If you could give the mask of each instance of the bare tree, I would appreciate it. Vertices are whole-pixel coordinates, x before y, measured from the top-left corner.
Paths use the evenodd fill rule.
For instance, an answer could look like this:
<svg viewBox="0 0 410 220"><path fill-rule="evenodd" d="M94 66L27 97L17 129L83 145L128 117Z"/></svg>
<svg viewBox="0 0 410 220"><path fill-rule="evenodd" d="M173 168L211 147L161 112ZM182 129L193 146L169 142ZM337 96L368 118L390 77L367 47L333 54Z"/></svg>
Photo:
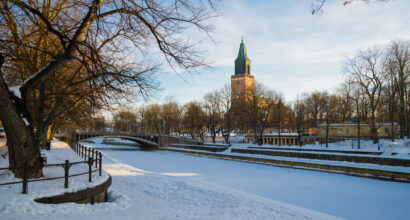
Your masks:
<svg viewBox="0 0 410 220"><path fill-rule="evenodd" d="M273 112L273 122L277 124L278 133L279 145L280 147L281 145L281 138L282 124L284 120L284 109L285 109L283 98L281 95L278 95L277 98L273 104L272 108Z"/></svg>
<svg viewBox="0 0 410 220"><path fill-rule="evenodd" d="M390 94L392 97L397 94L398 98L397 103L390 103L391 108L395 108L396 104L398 107L398 113L400 128L400 136L402 139L405 135L409 138L409 105L408 101L410 73L410 45L409 41L393 41L388 47L386 63L386 76L390 83ZM390 109L393 111L392 115L397 110L395 109ZM390 99L391 102L395 102L395 99Z"/></svg>
<svg viewBox="0 0 410 220"><path fill-rule="evenodd" d="M364 93L367 97L369 101L370 113L370 118L371 136L374 143L378 143L378 133L376 124L377 118L376 112L380 104L382 88L384 81L384 58L382 49L377 47L360 52L357 56L353 58L348 60L345 67L345 71L350 74L354 82L358 84L362 88Z"/></svg>
<svg viewBox="0 0 410 220"><path fill-rule="evenodd" d="M113 119L114 123L114 127L117 131L126 132L130 132L132 131L132 127L135 126L136 122L136 116L133 112L129 111L125 111L123 110L114 115Z"/></svg>
<svg viewBox="0 0 410 220"><path fill-rule="evenodd" d="M206 94L204 98L204 105L205 115L207 119L207 127L211 134L212 142L215 143L216 135L219 130L220 126L221 114L221 108L220 106L221 102L221 98L219 93L217 89L216 91L211 92Z"/></svg>
<svg viewBox="0 0 410 220"><path fill-rule="evenodd" d="M352 95L353 85L347 80L343 82L342 82L340 86L337 91L337 92L339 99L337 105L338 105L337 109L338 117L338 122L344 122L349 120L353 117L352 116L354 109L352 105L353 105Z"/></svg>
<svg viewBox="0 0 410 220"><path fill-rule="evenodd" d="M216 15L212 1L137 1L130 0L118 1L110 1L95 0L84 2L59 0L55 1L33 1L7 0L0 2L0 117L8 137L7 144L9 152L9 166L13 168L40 164L40 140L49 125L59 116L88 99L91 103L98 99L107 101L125 97L117 95L131 92L136 88L140 94L146 94L153 86L150 75L156 70L157 64L150 64L147 54L155 49L163 54L164 59L174 68L181 68L188 71L206 65L203 53L194 49L197 42L188 42L180 37L193 26L207 34L211 27L206 25L204 21ZM38 168L29 169L29 177L42 177L42 170ZM16 177L22 177L22 169L13 169ZM134 60L130 59L130 53L138 53L138 59Z"/></svg>
<svg viewBox="0 0 410 220"><path fill-rule="evenodd" d="M314 0L311 5L311 9L312 15L315 14L319 14L323 13L323 9L326 2L326 0ZM366 3L374 2L378 1L379 2L387 2L391 0L341 0L342 4L343 5L345 6L351 4L352 2L359 1Z"/></svg>
<svg viewBox="0 0 410 220"><path fill-rule="evenodd" d="M367 110L369 105L365 95L364 88L357 84L356 84L354 80L348 78L346 83L352 84L351 85L352 90L351 97L354 103L354 114L356 118L357 141L357 148L360 149L361 141L361 122L365 120L366 120L368 112Z"/></svg>
<svg viewBox="0 0 410 220"><path fill-rule="evenodd" d="M166 134L170 134L173 130L174 131L180 132L180 128L181 122L182 112L181 108L178 103L172 100L168 100L166 104L165 102L161 107L161 117L164 121L165 131Z"/></svg>
<svg viewBox="0 0 410 220"><path fill-rule="evenodd" d="M225 140L225 144L229 144L230 136L231 133L234 128L233 125L233 113L231 107L231 89L230 85L225 85L219 92L221 99L221 103L222 130L222 134Z"/></svg>
<svg viewBox="0 0 410 220"><path fill-rule="evenodd" d="M145 115L144 117L146 121L149 126L149 130L146 131L150 132L155 133L162 135L164 130L164 121L161 115L161 106L157 104L153 104L148 106L145 108Z"/></svg>
<svg viewBox="0 0 410 220"><path fill-rule="evenodd" d="M200 138L202 142L204 142L204 138L203 134L205 131L205 120L206 120L204 111L203 110L200 103L196 102L190 102L185 105L185 109L183 122L184 124L184 128L191 136L194 139Z"/></svg>
<svg viewBox="0 0 410 220"><path fill-rule="evenodd" d="M296 124L295 122L296 127L295 128L297 131L298 135L298 139L300 147L302 146L302 139L301 137L305 128L306 124L306 107L304 103L299 100L299 97L298 97L294 106L293 111L295 112L295 116Z"/></svg>
<svg viewBox="0 0 410 220"><path fill-rule="evenodd" d="M263 143L263 134L269 123L272 119L272 107L276 104L279 95L275 90L271 90L260 84L256 82L253 92L246 94L246 98L242 105L243 115L242 113L243 119L251 129L255 137L256 143L260 145Z"/></svg>

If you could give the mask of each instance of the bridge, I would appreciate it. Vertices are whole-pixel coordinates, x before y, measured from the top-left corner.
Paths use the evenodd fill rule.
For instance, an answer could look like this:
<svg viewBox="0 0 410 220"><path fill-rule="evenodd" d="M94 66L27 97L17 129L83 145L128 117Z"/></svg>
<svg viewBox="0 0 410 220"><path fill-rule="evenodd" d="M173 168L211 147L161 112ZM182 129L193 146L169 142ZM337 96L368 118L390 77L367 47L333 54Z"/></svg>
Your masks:
<svg viewBox="0 0 410 220"><path fill-rule="evenodd" d="M82 132L80 133L72 133L71 138L72 142L84 140L93 138L102 137L120 138L138 143L141 148L151 148L167 147L171 144L197 144L196 140L191 140L176 136L165 135L153 134L135 133L117 132Z"/></svg>

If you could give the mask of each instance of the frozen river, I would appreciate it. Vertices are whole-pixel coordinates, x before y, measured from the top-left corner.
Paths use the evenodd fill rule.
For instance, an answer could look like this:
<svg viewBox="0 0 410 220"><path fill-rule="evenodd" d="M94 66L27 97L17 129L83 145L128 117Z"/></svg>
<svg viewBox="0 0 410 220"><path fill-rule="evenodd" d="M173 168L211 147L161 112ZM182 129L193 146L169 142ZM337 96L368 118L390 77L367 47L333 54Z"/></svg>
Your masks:
<svg viewBox="0 0 410 220"><path fill-rule="evenodd" d="M105 156L104 163L122 163L147 172L171 175L200 182L208 183L249 193L275 200L299 206L324 213L348 219L410 219L410 184L383 181L322 172L277 167L232 161L185 155L178 153L159 151L136 151L106 150L102 149ZM97 147L102 145L86 143L88 145ZM115 187L115 176L113 184Z"/></svg>

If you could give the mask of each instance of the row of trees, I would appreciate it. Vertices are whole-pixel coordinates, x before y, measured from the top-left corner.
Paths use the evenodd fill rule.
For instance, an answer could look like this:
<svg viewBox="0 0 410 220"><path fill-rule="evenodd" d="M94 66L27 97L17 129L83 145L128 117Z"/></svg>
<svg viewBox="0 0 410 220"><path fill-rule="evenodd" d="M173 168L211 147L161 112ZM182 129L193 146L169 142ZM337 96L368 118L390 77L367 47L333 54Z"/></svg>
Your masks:
<svg viewBox="0 0 410 220"><path fill-rule="evenodd" d="M374 47L360 52L352 58L348 58L344 66L345 79L336 90L331 93L327 91L315 91L303 94L293 102L286 102L280 93L256 82L253 92L246 94L242 100L232 100L230 86L226 84L224 88L213 91L205 95L202 101L194 101L181 105L173 100L161 105L155 104L141 107L137 112L133 113L132 121L126 122L136 125L138 131L170 134L171 133L188 133L194 138L204 139L204 132L209 133L213 141L219 131L227 141L229 141L229 134L234 130L254 134L257 140L261 140L263 133L270 129L281 135L281 132L289 132L308 133L309 128L315 128L319 124L324 124L328 128L330 123L346 122L354 118L358 126L358 138L360 138L360 123L370 124L372 141L378 142L377 130L380 123L390 123L392 132L398 129L400 138L409 136L410 82L410 45L408 41L395 41L384 47ZM395 139L395 133L391 132L391 138ZM114 116L115 124L119 123Z"/></svg>

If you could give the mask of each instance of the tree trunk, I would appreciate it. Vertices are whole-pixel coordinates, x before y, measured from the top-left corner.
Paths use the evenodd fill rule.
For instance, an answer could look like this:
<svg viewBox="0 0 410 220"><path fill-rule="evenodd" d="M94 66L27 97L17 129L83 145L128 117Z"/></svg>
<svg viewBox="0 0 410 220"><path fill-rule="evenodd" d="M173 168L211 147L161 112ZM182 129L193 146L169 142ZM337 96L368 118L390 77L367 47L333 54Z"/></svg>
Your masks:
<svg viewBox="0 0 410 220"><path fill-rule="evenodd" d="M199 136L201 140L202 143L205 143L204 139L204 135L201 131L199 135Z"/></svg>
<svg viewBox="0 0 410 220"><path fill-rule="evenodd" d="M391 125L391 139L393 143L395 140L395 132L394 123L392 120Z"/></svg>
<svg viewBox="0 0 410 220"><path fill-rule="evenodd" d="M215 143L216 143L216 139L215 141L216 137L216 133L214 132L213 131L211 135L212 139L212 142Z"/></svg>
<svg viewBox="0 0 410 220"><path fill-rule="evenodd" d="M39 142L35 140L35 136L27 126L23 120L17 113L13 106L1 105L0 110L0 120L2 121L7 137L7 146L9 154L9 166L17 178L23 178L23 169L20 167L29 166L37 166L39 167L29 168L28 171L28 178L35 178L43 176L41 164ZM19 169L12 169L17 168Z"/></svg>
<svg viewBox="0 0 410 220"><path fill-rule="evenodd" d="M329 125L327 121L326 123L326 138L325 136L326 142L326 148L328 148L328 144L329 140L328 142L329 132Z"/></svg>
<svg viewBox="0 0 410 220"><path fill-rule="evenodd" d="M357 123L357 129L358 129L357 133L358 137L357 135L358 143L358 149L360 149L360 144L361 138L360 134L361 136L360 132L361 128L360 130L360 119L358 116Z"/></svg>
<svg viewBox="0 0 410 220"><path fill-rule="evenodd" d="M3 62L3 57L0 53L0 119L5 130L7 138L7 146L9 154L9 166L12 170L16 177L20 178L23 177L23 169L12 169L19 167L41 165L39 143L35 141L33 133L21 117L11 100L7 85L4 81L1 70ZM34 168L29 168L28 173L28 178L42 177L42 167L36 167Z"/></svg>
<svg viewBox="0 0 410 220"><path fill-rule="evenodd" d="M372 139L374 144L378 143L378 135L376 126L375 109L376 108L372 108L371 121L371 133Z"/></svg>

